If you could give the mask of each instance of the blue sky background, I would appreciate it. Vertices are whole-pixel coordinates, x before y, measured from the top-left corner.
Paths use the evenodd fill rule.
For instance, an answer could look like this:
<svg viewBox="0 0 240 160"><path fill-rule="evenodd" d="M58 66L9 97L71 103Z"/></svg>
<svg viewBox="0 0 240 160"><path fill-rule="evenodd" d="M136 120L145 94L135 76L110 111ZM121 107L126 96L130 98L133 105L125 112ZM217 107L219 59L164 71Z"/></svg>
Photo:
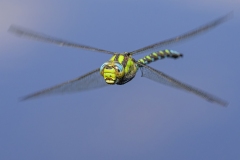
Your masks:
<svg viewBox="0 0 240 160"><path fill-rule="evenodd" d="M0 5L0 136L0 160L46 160L85 159L89 160L102 159L131 160L160 159L213 160L233 160L240 159L240 97L239 55L240 45L240 0L198 0L194 1L186 0L179 1L173 0L166 1L152 0L123 0L119 1L101 0L71 0L67 1L59 0L24 0L20 1L12 0L1 0ZM23 102L19 102L19 97L74 78L93 70L109 59L109 55L71 48L63 47L16 37L7 32L10 25L15 24L59 38L117 52L131 51L139 48L183 33L224 15L234 9L234 18L213 30L188 41L168 48L184 53L184 57L178 60L166 59L150 64L155 68L164 72L184 82L218 96L230 102L229 108L224 108L193 95L143 78L138 74L134 80L123 86L110 86L105 88L73 94L46 97ZM145 55L139 55L134 58L141 58Z"/></svg>

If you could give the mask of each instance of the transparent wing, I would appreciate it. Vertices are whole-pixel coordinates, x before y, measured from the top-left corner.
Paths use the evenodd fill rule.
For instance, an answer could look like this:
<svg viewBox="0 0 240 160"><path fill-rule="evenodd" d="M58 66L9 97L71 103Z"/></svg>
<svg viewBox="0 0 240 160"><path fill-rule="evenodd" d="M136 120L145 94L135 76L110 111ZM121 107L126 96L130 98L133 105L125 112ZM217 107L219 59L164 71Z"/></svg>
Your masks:
<svg viewBox="0 0 240 160"><path fill-rule="evenodd" d="M22 100L26 100L28 99L35 98L48 95L64 93L75 92L85 91L88 90L102 87L107 86L107 85L102 76L100 75L99 70L100 69L96 69L82 76L77 78L49 88L43 90L26 96L22 98Z"/></svg>
<svg viewBox="0 0 240 160"><path fill-rule="evenodd" d="M20 27L13 25L11 25L8 31L13 33L19 36L22 36L34 39L40 41L51 43L53 43L62 46L66 46L71 47L84 49L94 51L105 53L113 55L115 53L113 52L101 49L88 46L80 44L70 42L51 37L46 35L34 32Z"/></svg>
<svg viewBox="0 0 240 160"><path fill-rule="evenodd" d="M205 25L191 31L181 35L156 43L139 49L131 52L129 52L133 55L148 52L148 53L156 51L160 49L164 46L165 47L169 45L174 44L178 42L183 42L181 41L186 40L190 38L194 37L215 27L231 18L233 14L233 12L230 12L230 13Z"/></svg>
<svg viewBox="0 0 240 160"><path fill-rule="evenodd" d="M214 102L222 106L227 106L228 104L227 102L223 100L205 92L191 86L183 83L165 74L164 73L157 70L149 66L144 65L140 63L136 62L139 65L142 72L142 76L150 79L159 83L160 83L171 86L177 88L182 89L186 91L188 91L201 97L211 102Z"/></svg>

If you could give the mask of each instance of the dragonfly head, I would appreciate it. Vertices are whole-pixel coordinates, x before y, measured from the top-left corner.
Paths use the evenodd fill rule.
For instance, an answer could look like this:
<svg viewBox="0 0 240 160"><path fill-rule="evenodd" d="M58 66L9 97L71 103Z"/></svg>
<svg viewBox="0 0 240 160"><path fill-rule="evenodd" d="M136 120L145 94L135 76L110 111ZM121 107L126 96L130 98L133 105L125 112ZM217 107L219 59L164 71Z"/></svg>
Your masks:
<svg viewBox="0 0 240 160"><path fill-rule="evenodd" d="M106 83L111 84L115 84L123 77L125 72L124 71L124 67L119 62L115 61L107 61L109 62L105 62L100 68L100 73L103 77L106 82Z"/></svg>

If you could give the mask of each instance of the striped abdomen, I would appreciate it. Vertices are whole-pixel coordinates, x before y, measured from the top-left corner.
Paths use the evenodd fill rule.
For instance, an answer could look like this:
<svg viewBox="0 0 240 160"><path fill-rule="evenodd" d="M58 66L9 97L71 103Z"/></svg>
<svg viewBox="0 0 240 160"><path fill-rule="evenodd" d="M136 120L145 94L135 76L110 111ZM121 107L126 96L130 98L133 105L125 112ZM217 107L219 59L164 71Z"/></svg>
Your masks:
<svg viewBox="0 0 240 160"><path fill-rule="evenodd" d="M148 64L157 60L162 59L166 57L174 58L175 59L183 56L182 54L176 51L170 50L164 49L166 50L157 51L159 52L154 52L149 55L148 55L143 58L138 60L138 62L145 64Z"/></svg>

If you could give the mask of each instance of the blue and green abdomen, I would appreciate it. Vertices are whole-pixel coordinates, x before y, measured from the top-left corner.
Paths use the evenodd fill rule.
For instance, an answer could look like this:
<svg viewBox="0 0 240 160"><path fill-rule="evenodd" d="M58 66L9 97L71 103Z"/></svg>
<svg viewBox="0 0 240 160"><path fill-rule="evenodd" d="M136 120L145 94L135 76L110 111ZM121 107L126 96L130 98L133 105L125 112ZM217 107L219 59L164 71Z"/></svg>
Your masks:
<svg viewBox="0 0 240 160"><path fill-rule="evenodd" d="M175 59L183 56L182 54L176 51L172 50L164 49L166 50L157 51L159 52L154 52L148 55L143 58L142 58L137 61L144 64L148 64L157 60L164 59L162 58L168 57L173 58Z"/></svg>

